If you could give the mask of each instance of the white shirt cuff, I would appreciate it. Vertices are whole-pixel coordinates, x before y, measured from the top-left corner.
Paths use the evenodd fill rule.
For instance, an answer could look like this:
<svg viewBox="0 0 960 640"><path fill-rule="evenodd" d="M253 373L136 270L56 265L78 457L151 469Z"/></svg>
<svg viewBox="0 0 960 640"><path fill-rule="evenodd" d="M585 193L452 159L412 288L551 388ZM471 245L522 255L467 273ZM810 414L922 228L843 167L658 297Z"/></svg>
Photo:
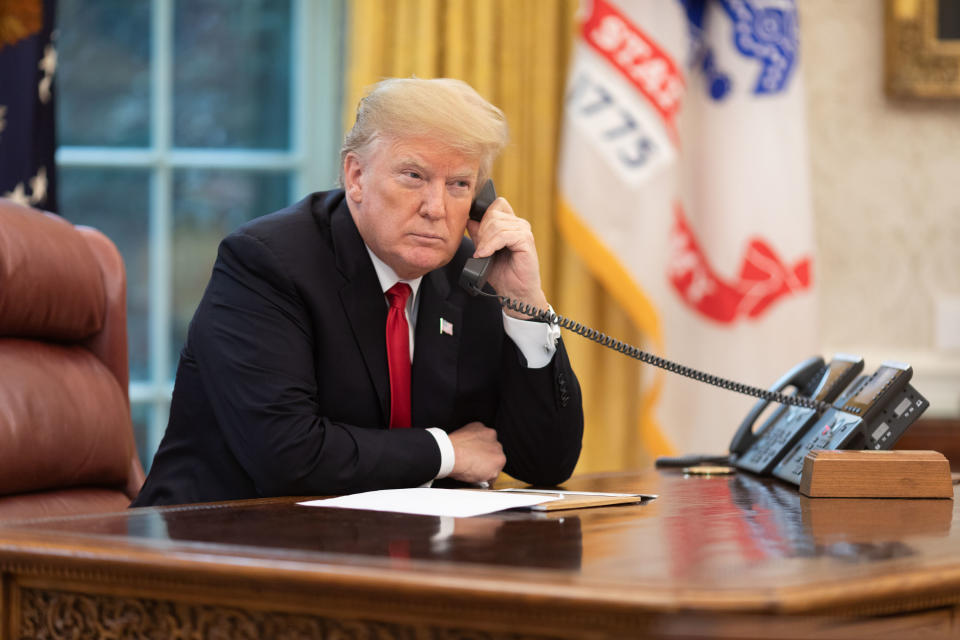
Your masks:
<svg viewBox="0 0 960 640"><path fill-rule="evenodd" d="M504 330L525 357L527 364L527 368L536 369L546 366L552 359L556 351L556 345L560 335L560 328L556 325L538 321L518 319L508 315L504 311L503 316Z"/></svg>
<svg viewBox="0 0 960 640"><path fill-rule="evenodd" d="M428 428L425 430L433 435L437 442L440 452L441 459L440 468L435 479L441 479L447 477L453 470L455 459L455 455L452 443L447 433L439 428Z"/></svg>

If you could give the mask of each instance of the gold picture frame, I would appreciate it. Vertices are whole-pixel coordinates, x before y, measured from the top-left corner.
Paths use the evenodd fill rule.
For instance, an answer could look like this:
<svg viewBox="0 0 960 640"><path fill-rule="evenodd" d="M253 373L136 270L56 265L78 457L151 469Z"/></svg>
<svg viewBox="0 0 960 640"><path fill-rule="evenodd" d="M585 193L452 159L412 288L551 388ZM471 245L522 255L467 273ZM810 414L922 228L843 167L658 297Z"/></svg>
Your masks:
<svg viewBox="0 0 960 640"><path fill-rule="evenodd" d="M955 11L942 17L940 8L958 0L885 0L885 88L888 95L899 97L938 98L960 98L960 23L960 18Z"/></svg>

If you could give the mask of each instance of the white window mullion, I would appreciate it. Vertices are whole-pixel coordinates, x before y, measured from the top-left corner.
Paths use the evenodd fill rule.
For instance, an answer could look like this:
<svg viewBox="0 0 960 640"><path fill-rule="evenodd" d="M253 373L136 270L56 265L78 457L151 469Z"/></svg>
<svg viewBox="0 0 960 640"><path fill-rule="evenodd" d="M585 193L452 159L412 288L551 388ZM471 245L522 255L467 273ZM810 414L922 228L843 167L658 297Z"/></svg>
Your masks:
<svg viewBox="0 0 960 640"><path fill-rule="evenodd" d="M296 171L305 164L300 154L285 151L234 149L172 149L162 150L158 148L80 147L61 146L57 151L57 162L63 166L108 167L142 167L155 169L165 164L173 168L229 169L254 170L277 170Z"/></svg>
<svg viewBox="0 0 960 640"><path fill-rule="evenodd" d="M173 388L173 381L171 380L163 384L157 385L150 381L131 381L129 388L130 392L129 398L131 404L154 404L158 398L170 398Z"/></svg>
<svg viewBox="0 0 960 640"><path fill-rule="evenodd" d="M166 154L167 161L172 167L179 168L185 167L210 169L287 170L295 170L303 164L300 158L288 151L275 151L232 149L175 149Z"/></svg>
<svg viewBox="0 0 960 640"><path fill-rule="evenodd" d="M159 162L159 158L155 150L151 148L89 147L60 146L56 152L56 160L59 166L80 167L120 167L124 168L139 167L152 168Z"/></svg>
<svg viewBox="0 0 960 640"><path fill-rule="evenodd" d="M342 77L344 5L340 0L333 0L323 4L307 0L294 0L296 49L293 55L294 75L292 146L295 154L302 159L302 165L292 182L293 195L291 199L298 199L312 191L333 188L339 174L339 153L343 132L341 126L341 105L343 98Z"/></svg>
<svg viewBox="0 0 960 640"><path fill-rule="evenodd" d="M307 97L309 93L307 89L309 62L314 61L309 56L308 48L311 11L313 3L305 0L293 0L291 9L292 13L292 23L291 43L289 52L291 69L290 132L290 151L298 161L288 187L288 201L295 202L306 192L307 184L305 155L310 145L308 140L302 135L309 119Z"/></svg>
<svg viewBox="0 0 960 640"><path fill-rule="evenodd" d="M166 425L169 399L165 392L170 374L170 354L172 294L171 259L173 217L172 212L172 171L168 157L172 141L173 0L153 0L151 27L152 44L151 59L151 142L157 157L151 183L150 250L150 305L149 326L150 380L154 395L148 433L148 450L157 450Z"/></svg>

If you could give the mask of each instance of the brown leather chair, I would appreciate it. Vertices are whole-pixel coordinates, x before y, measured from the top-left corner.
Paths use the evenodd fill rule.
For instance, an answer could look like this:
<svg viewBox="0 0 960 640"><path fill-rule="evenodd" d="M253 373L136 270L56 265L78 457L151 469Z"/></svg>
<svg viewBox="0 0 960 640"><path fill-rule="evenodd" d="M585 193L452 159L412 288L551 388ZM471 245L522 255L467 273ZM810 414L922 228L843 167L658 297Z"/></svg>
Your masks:
<svg viewBox="0 0 960 640"><path fill-rule="evenodd" d="M145 476L134 445L129 406L126 316L126 281L123 261L114 244L100 231L73 225L61 218L0 199L0 519L124 510L137 493Z"/></svg>

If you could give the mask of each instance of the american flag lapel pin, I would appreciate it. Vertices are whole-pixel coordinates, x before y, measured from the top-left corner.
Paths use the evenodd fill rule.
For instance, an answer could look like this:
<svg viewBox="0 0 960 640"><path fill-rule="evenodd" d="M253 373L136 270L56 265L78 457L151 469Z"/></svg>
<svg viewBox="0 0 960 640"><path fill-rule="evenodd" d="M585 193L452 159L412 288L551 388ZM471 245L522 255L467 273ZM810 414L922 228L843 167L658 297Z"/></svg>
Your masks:
<svg viewBox="0 0 960 640"><path fill-rule="evenodd" d="M446 335L453 336L453 332L454 328L452 323L443 318L440 318L440 333Z"/></svg>

